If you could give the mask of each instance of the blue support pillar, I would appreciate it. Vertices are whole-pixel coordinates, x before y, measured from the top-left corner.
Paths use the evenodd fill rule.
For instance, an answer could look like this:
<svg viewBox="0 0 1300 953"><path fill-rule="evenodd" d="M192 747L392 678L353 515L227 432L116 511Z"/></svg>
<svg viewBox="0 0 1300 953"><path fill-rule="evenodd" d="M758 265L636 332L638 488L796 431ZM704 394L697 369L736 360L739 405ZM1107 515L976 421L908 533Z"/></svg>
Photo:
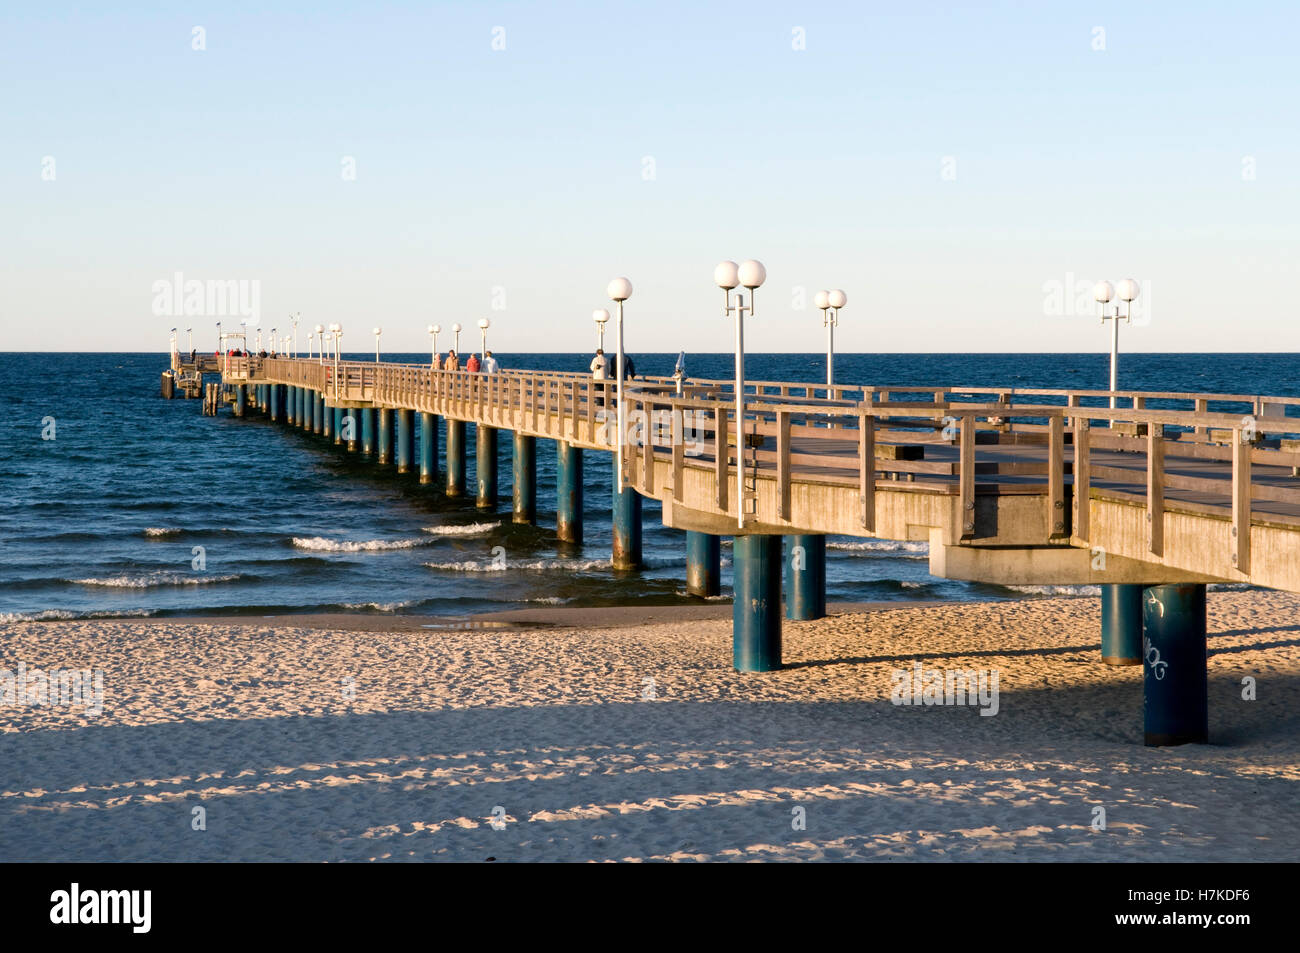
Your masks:
<svg viewBox="0 0 1300 953"><path fill-rule="evenodd" d="M283 413L283 403L280 385L272 385L269 388L269 413L270 419L274 422L279 422Z"/></svg>
<svg viewBox="0 0 1300 953"><path fill-rule="evenodd" d="M291 426L295 424L297 419L297 388L291 385L286 385L285 418L286 423Z"/></svg>
<svg viewBox="0 0 1300 953"><path fill-rule="evenodd" d="M373 408L361 408L356 412L360 414L361 432L361 448L363 455L373 456L375 452L375 412Z"/></svg>
<svg viewBox="0 0 1300 953"><path fill-rule="evenodd" d="M629 486L620 491L617 485L617 458L613 456L615 477L613 488L613 547L612 558L614 569L639 569L642 562L642 500L640 495Z"/></svg>
<svg viewBox="0 0 1300 953"><path fill-rule="evenodd" d="M234 417L242 418L246 415L248 402L247 395L247 385L240 384L235 387Z"/></svg>
<svg viewBox="0 0 1300 953"><path fill-rule="evenodd" d="M380 408L375 411L377 419L377 462L382 465L392 464L393 430L393 411L388 408Z"/></svg>
<svg viewBox="0 0 1300 953"><path fill-rule="evenodd" d="M313 433L321 436L324 432L324 426L325 410L323 394L312 392L313 416Z"/></svg>
<svg viewBox="0 0 1300 953"><path fill-rule="evenodd" d="M512 518L514 523L536 524L536 476L535 437L515 432L513 440L513 508Z"/></svg>
<svg viewBox="0 0 1300 953"><path fill-rule="evenodd" d="M315 403L314 392L307 388L301 388L301 426L304 431L311 432L314 426L314 405Z"/></svg>
<svg viewBox="0 0 1300 953"><path fill-rule="evenodd" d="M749 535L733 537L734 583L733 628L733 664L736 671L749 672L771 671L781 668L781 582L782 538L777 535Z"/></svg>
<svg viewBox="0 0 1300 953"><path fill-rule="evenodd" d="M436 415L429 413L420 413L420 484L430 484L434 482L436 474L436 464L438 453L438 432Z"/></svg>
<svg viewBox="0 0 1300 953"><path fill-rule="evenodd" d="M1103 662L1112 665L1135 665L1141 663L1143 627L1143 586L1139 584L1123 584L1119 585L1102 585L1101 590L1101 653Z"/></svg>
<svg viewBox="0 0 1300 953"><path fill-rule="evenodd" d="M344 443L343 430L343 419L346 412L340 407L336 407L332 409L333 423L333 432L332 430L333 441L336 445L340 445Z"/></svg>
<svg viewBox="0 0 1300 953"><path fill-rule="evenodd" d="M477 492L476 505L480 508L494 508L497 502L498 488L498 429L480 424L476 424L476 474Z"/></svg>
<svg viewBox="0 0 1300 953"><path fill-rule="evenodd" d="M395 442L395 460L398 473L403 474L411 472L414 466L414 412L410 410L395 410L396 429Z"/></svg>
<svg viewBox="0 0 1300 953"><path fill-rule="evenodd" d="M705 597L720 595L720 537L702 532L687 531L686 536L687 562L687 575L686 586L688 594Z"/></svg>
<svg viewBox="0 0 1300 953"><path fill-rule="evenodd" d="M323 436L328 440L333 440L335 432L335 412L334 408L324 406L324 400L322 396L321 401L322 406L321 409L323 424Z"/></svg>
<svg viewBox="0 0 1300 953"><path fill-rule="evenodd" d="M450 497L459 497L464 495L466 486L466 443L465 439L466 425L464 421L446 418L446 494Z"/></svg>
<svg viewBox="0 0 1300 953"><path fill-rule="evenodd" d="M350 408L344 411L341 426L342 439L346 442L348 451L355 453L360 452L360 431L361 427L360 416L360 410L356 408Z"/></svg>
<svg viewBox="0 0 1300 953"><path fill-rule="evenodd" d="M1144 593L1144 636L1143 640L1144 680L1144 742L1148 747L1208 742L1208 705L1206 587L1203 583L1149 586Z"/></svg>
<svg viewBox="0 0 1300 953"><path fill-rule="evenodd" d="M557 536L562 541L576 543L582 542L584 528L583 523L583 450L565 441L557 441Z"/></svg>
<svg viewBox="0 0 1300 953"><path fill-rule="evenodd" d="M826 576L825 535L792 535L787 537L788 543L786 572L786 617L792 620L812 620L826 616Z"/></svg>

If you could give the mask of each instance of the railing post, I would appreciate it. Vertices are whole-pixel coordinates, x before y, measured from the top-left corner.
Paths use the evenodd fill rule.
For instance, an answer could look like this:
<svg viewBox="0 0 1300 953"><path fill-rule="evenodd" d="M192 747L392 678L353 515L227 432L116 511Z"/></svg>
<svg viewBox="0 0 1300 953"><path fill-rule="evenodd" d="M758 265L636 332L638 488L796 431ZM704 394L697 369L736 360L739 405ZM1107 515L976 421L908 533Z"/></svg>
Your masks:
<svg viewBox="0 0 1300 953"><path fill-rule="evenodd" d="M975 500L975 415L966 414L961 417L960 434L959 494L961 530L959 538L966 539L974 538L976 527Z"/></svg>
<svg viewBox="0 0 1300 953"><path fill-rule="evenodd" d="M1149 422L1147 438L1147 523L1148 550L1155 555L1163 555L1163 533L1164 523L1163 514L1164 498L1163 494L1164 460L1164 444L1161 425Z"/></svg>
<svg viewBox="0 0 1300 953"><path fill-rule="evenodd" d="M1233 429L1232 482L1232 562L1238 572L1250 573L1252 501L1251 490L1253 444L1244 441L1244 434L1241 429Z"/></svg>
<svg viewBox="0 0 1300 953"><path fill-rule="evenodd" d="M1064 493L1064 450L1063 417L1057 413L1049 416L1048 444L1049 452L1048 475L1048 505L1047 522L1049 538L1060 538L1067 535L1065 520Z"/></svg>
<svg viewBox="0 0 1300 953"><path fill-rule="evenodd" d="M1089 540L1090 526L1090 420L1086 417L1075 417L1073 421L1073 442L1074 450L1072 495L1073 513L1072 534L1085 543Z"/></svg>
<svg viewBox="0 0 1300 953"><path fill-rule="evenodd" d="M875 528L875 426L876 416L863 413L859 418L859 484L860 522L863 528L869 532L874 532Z"/></svg>
<svg viewBox="0 0 1300 953"><path fill-rule="evenodd" d="M790 493L791 471L791 459L790 434L791 422L789 412L779 411L777 415L777 513L779 519L789 520L791 505Z"/></svg>

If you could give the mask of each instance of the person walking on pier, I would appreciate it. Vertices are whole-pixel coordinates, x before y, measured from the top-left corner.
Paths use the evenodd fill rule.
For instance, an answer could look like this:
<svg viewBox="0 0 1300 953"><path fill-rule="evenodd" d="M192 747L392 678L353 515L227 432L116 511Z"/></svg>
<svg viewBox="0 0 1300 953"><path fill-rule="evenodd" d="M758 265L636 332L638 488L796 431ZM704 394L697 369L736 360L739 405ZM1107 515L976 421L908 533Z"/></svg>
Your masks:
<svg viewBox="0 0 1300 953"><path fill-rule="evenodd" d="M467 372L476 373L480 370L480 362L476 354L471 352L467 360L465 368Z"/></svg>
<svg viewBox="0 0 1300 953"><path fill-rule="evenodd" d="M482 366L483 372L487 374L495 374L500 370L499 365L491 350L487 350L485 354Z"/></svg>
<svg viewBox="0 0 1300 953"><path fill-rule="evenodd" d="M597 381L602 381L607 379L608 375L608 368L603 349L598 349L594 358L590 365L590 369L593 375L593 379Z"/></svg>
<svg viewBox="0 0 1300 953"><path fill-rule="evenodd" d="M443 365L443 370L450 371L457 371L460 369L458 357L454 349L449 349L448 354Z"/></svg>
<svg viewBox="0 0 1300 953"><path fill-rule="evenodd" d="M636 374L632 357L625 353L623 357L624 367L624 380L635 378Z"/></svg>

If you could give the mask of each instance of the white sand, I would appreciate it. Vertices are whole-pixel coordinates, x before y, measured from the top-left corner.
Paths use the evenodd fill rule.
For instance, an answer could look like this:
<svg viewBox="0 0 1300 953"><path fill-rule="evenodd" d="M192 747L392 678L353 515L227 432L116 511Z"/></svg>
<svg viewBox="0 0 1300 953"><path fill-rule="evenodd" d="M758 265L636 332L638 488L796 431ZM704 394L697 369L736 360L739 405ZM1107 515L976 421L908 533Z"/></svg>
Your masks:
<svg viewBox="0 0 1300 953"><path fill-rule="evenodd" d="M582 630L364 632L140 621L0 625L0 665L102 667L107 698L98 718L68 708L0 707L0 860L575 860L724 859L1029 860L1293 860L1300 855L1300 713L1300 596L1226 591L1210 593L1210 746L1143 748L1141 668L1109 668L1098 661L1099 607L1095 598L903 608L786 625L786 671L744 675L731 670L729 620ZM937 668L994 668L999 672L1000 713L992 718L962 707L906 708L890 704L891 672L916 660ZM1258 678L1258 701L1240 699L1243 675ZM1106 808L1107 830L1091 830L1095 804ZM206 831L190 829L194 806L206 809ZM791 829L796 806L806 811L806 830ZM646 678L655 679L656 700L642 699ZM344 698L344 678L355 679L355 698ZM490 824L499 805L505 828Z"/></svg>

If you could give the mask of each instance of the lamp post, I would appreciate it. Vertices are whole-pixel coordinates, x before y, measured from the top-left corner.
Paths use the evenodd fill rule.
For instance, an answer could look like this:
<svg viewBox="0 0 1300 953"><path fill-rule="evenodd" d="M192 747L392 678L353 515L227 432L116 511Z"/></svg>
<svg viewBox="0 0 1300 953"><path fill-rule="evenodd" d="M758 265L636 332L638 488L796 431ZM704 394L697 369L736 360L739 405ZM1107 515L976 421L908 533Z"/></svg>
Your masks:
<svg viewBox="0 0 1300 953"><path fill-rule="evenodd" d="M334 394L337 399L339 389L339 366L341 350L341 341L343 330L341 324L337 323L332 323L329 329L333 332L334 346L334 372L333 376Z"/></svg>
<svg viewBox="0 0 1300 953"><path fill-rule="evenodd" d="M277 329L275 328L270 329L269 344L272 352L275 352L277 347Z"/></svg>
<svg viewBox="0 0 1300 953"><path fill-rule="evenodd" d="M602 308L593 311L592 315L593 319L598 325L598 350L603 350L603 340L605 332L605 325L609 321L610 317L608 310Z"/></svg>
<svg viewBox="0 0 1300 953"><path fill-rule="evenodd" d="M735 312L736 320L735 394L736 402L737 492L738 527L743 529L745 500L744 432L744 373L743 318L746 311L753 317L755 291L765 282L766 274L764 266L756 260L749 260L738 266L735 262L726 259L715 268L714 280L724 291L724 316ZM743 292L736 295L736 305L731 303L731 293L739 284L750 291L750 302L746 306Z"/></svg>
<svg viewBox="0 0 1300 953"><path fill-rule="evenodd" d="M290 318L292 329L292 347L288 349L291 357L296 357L297 339L297 331L300 318L300 313L291 313Z"/></svg>
<svg viewBox="0 0 1300 953"><path fill-rule="evenodd" d="M459 334L463 327L458 323L454 323L452 326L452 331L454 334L454 343L453 348L457 354L459 360Z"/></svg>
<svg viewBox="0 0 1300 953"><path fill-rule="evenodd" d="M222 341L221 330L222 324L219 320L216 324L218 342L217 353L220 354L222 347Z"/></svg>
<svg viewBox="0 0 1300 953"><path fill-rule="evenodd" d="M382 328L377 326L372 329L372 332L375 338L375 362L380 363L380 337L382 333Z"/></svg>
<svg viewBox="0 0 1300 953"><path fill-rule="evenodd" d="M186 327L187 339L187 351L193 351L192 334L192 327Z"/></svg>
<svg viewBox="0 0 1300 953"><path fill-rule="evenodd" d="M486 332L490 325L490 321L486 318L482 318L477 323L480 330L482 340L480 358L485 360L486 352Z"/></svg>
<svg viewBox="0 0 1300 953"><path fill-rule="evenodd" d="M618 433L616 451L617 489L621 492L624 488L624 444L626 437L624 390L623 305L632 292L632 285L626 277L620 277L612 280L607 287L607 294L617 304L616 345L617 350L616 369L617 376L616 387Z"/></svg>
<svg viewBox="0 0 1300 953"><path fill-rule="evenodd" d="M828 399L832 398L829 390L833 385L833 361L834 345L833 340L834 330L838 323L838 310L846 304L847 299L845 293L840 289L828 291L824 290L817 293L815 297L815 306L823 311L823 324L827 331L827 373Z"/></svg>
<svg viewBox="0 0 1300 953"><path fill-rule="evenodd" d="M324 352L326 328L323 325L317 324L314 329L318 339L318 362L323 365L325 356Z"/></svg>
<svg viewBox="0 0 1300 953"><path fill-rule="evenodd" d="M1114 409L1116 404L1119 322L1121 318L1117 304L1112 315L1105 314L1105 306L1113 297L1115 290L1109 281L1100 281L1093 287L1093 296L1101 307L1101 319L1103 326L1107 320L1112 321L1112 334L1110 368L1110 407ZM1138 297L1140 289L1135 279L1127 278L1119 282L1117 296L1127 304L1126 313L1121 320L1131 323L1131 303Z"/></svg>
<svg viewBox="0 0 1300 953"><path fill-rule="evenodd" d="M436 370L438 365L437 354L437 336L441 331L440 325L432 324L428 326L427 331L430 335L432 340L431 345L431 368Z"/></svg>

